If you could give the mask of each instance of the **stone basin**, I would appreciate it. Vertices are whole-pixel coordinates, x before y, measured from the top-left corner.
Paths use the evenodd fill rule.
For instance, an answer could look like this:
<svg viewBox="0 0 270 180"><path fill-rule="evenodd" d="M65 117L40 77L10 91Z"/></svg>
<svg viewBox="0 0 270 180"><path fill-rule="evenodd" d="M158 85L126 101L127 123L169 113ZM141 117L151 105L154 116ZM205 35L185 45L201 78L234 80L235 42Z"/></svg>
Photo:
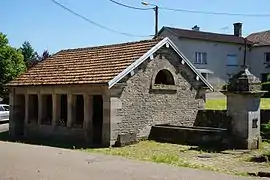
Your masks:
<svg viewBox="0 0 270 180"><path fill-rule="evenodd" d="M161 142L166 142L180 144L196 145L197 146L204 145L208 145L219 146L225 144L229 137L228 134L228 130L223 128L203 127L196 126L192 127L180 126L165 124L160 124L162 125L158 125L152 126L152 128L150 134L149 139Z"/></svg>

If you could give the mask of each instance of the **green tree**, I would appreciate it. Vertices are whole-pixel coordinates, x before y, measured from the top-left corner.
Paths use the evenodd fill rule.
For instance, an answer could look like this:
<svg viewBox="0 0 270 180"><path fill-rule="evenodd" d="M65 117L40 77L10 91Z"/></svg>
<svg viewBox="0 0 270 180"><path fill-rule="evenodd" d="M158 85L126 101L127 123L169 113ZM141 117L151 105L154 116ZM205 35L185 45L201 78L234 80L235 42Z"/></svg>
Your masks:
<svg viewBox="0 0 270 180"><path fill-rule="evenodd" d="M25 41L22 45L21 49L20 47L23 57L24 57L24 61L28 69L29 68L30 68L35 65L38 61L39 57L38 58L38 53L34 50L30 43L31 42Z"/></svg>
<svg viewBox="0 0 270 180"><path fill-rule="evenodd" d="M50 57L51 56L48 50L44 50L42 54L41 55L40 57L39 55L39 61L42 61Z"/></svg>
<svg viewBox="0 0 270 180"><path fill-rule="evenodd" d="M7 97L8 93L8 91L5 85L8 82L19 76L20 74L26 70L26 68L21 51L14 48L9 45L8 42L7 36L0 32L0 97Z"/></svg>

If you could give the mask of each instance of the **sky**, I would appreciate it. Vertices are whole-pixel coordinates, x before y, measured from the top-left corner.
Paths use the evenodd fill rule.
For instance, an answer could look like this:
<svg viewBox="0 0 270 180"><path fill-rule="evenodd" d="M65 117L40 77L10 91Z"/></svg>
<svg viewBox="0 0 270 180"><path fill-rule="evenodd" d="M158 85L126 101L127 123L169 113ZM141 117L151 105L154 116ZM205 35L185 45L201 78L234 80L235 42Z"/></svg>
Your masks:
<svg viewBox="0 0 270 180"><path fill-rule="evenodd" d="M41 53L44 50L49 50L49 52L54 53L62 49L86 47L125 42L152 38L147 35L154 35L154 10L145 11L135 10L116 5L108 0L56 0L59 2L82 15L98 23L119 31L137 35L146 35L146 37L132 37L114 33L100 28L81 19L56 5L50 0L3 0L0 6L0 10L2 17L0 31L7 35L11 45L18 48L25 41L29 41L37 52ZM251 33L270 29L270 17L254 17L232 16L221 16L178 12L159 9L159 29L163 26L169 26L187 29L191 29L194 25L198 25L202 31L207 31L220 33L233 34L233 23L238 22L243 22L243 35L245 36ZM161 7L178 8L192 10L236 13L257 14L270 14L269 10L270 4L270 0L171 0L148 0L149 3L156 4ZM144 8L140 0L116 0L119 2L133 6Z"/></svg>

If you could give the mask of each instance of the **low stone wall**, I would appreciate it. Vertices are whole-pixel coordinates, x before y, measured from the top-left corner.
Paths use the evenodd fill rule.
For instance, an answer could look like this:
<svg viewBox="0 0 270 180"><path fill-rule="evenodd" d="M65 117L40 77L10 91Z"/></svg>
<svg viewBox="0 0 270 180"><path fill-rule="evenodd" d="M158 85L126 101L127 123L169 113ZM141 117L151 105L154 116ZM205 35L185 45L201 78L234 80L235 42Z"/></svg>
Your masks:
<svg viewBox="0 0 270 180"><path fill-rule="evenodd" d="M230 129L231 117L227 115L227 114L226 110L199 110L197 114L196 119L193 125L195 126L208 127L222 128L226 129Z"/></svg>
<svg viewBox="0 0 270 180"><path fill-rule="evenodd" d="M25 127L24 136L26 140L42 140L51 141L49 140L56 141L69 143L80 144L86 144L87 140L85 134L86 134L84 129L80 129L64 127L56 126L55 127L47 125L40 125L40 126L32 124L27 124Z"/></svg>
<svg viewBox="0 0 270 180"><path fill-rule="evenodd" d="M152 127L149 137L150 140L153 140L161 142L166 142L180 144L198 145L199 146L209 145L213 146L213 144L217 147L221 147L228 146L229 142L227 141L229 140L228 131L225 129L218 128L198 127L186 127L182 126L164 125L157 125Z"/></svg>
<svg viewBox="0 0 270 180"><path fill-rule="evenodd" d="M194 123L194 126L210 127L221 128L230 129L230 127L231 117L227 115L227 111L225 110L199 110L197 114L196 119ZM260 112L261 124L265 124L269 122L270 122L270 109L268 110L261 110Z"/></svg>

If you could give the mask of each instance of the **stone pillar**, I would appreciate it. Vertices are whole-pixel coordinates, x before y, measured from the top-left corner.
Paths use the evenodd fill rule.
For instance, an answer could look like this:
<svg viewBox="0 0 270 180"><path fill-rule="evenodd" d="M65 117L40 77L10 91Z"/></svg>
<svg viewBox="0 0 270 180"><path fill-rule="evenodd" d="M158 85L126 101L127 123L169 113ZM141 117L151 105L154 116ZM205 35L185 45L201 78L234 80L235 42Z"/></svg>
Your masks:
<svg viewBox="0 0 270 180"><path fill-rule="evenodd" d="M230 130L231 134L232 148L249 149L255 149L259 148L261 140L260 131L260 97L265 93L261 89L261 84L260 80L249 72L247 69L241 71L232 78L227 86L225 91L221 91L227 96L227 111L228 115L232 117L231 126Z"/></svg>
<svg viewBox="0 0 270 180"><path fill-rule="evenodd" d="M57 100L57 95L56 94L52 94L52 117L53 115L52 120L52 126L56 126L58 117L58 113Z"/></svg>
<svg viewBox="0 0 270 180"><path fill-rule="evenodd" d="M232 117L231 126L231 132L233 137L234 143L235 148L248 149L255 149L259 148L260 140L261 142L260 131L260 95L256 94L232 94L228 93L227 96L227 113Z"/></svg>
<svg viewBox="0 0 270 180"><path fill-rule="evenodd" d="M83 129L87 129L88 128L89 116L89 98L88 94L84 94L83 96L84 102L84 116Z"/></svg>
<svg viewBox="0 0 270 180"><path fill-rule="evenodd" d="M103 119L102 136L102 145L106 147L106 146L110 146L110 96L108 94L104 94L102 95L103 101Z"/></svg>
<svg viewBox="0 0 270 180"><path fill-rule="evenodd" d="M42 125L41 124L43 114L42 111L43 109L42 104L43 106L42 99L42 94L38 94L38 125Z"/></svg>
<svg viewBox="0 0 270 180"><path fill-rule="evenodd" d="M26 93L25 96L25 124L28 124L29 120L29 107L28 109L29 103L29 94Z"/></svg>
<svg viewBox="0 0 270 180"><path fill-rule="evenodd" d="M72 98L73 98L72 94L68 94L67 97L67 107L68 105L67 110L67 127L71 127L72 126L73 114L73 102Z"/></svg>
<svg viewBox="0 0 270 180"><path fill-rule="evenodd" d="M9 114L10 112L9 117L9 133L11 137L15 137L16 131L15 133L15 128L16 124L14 114L15 116L15 108L14 110L15 104L15 90L13 89L11 89L9 95L9 100L10 110Z"/></svg>

